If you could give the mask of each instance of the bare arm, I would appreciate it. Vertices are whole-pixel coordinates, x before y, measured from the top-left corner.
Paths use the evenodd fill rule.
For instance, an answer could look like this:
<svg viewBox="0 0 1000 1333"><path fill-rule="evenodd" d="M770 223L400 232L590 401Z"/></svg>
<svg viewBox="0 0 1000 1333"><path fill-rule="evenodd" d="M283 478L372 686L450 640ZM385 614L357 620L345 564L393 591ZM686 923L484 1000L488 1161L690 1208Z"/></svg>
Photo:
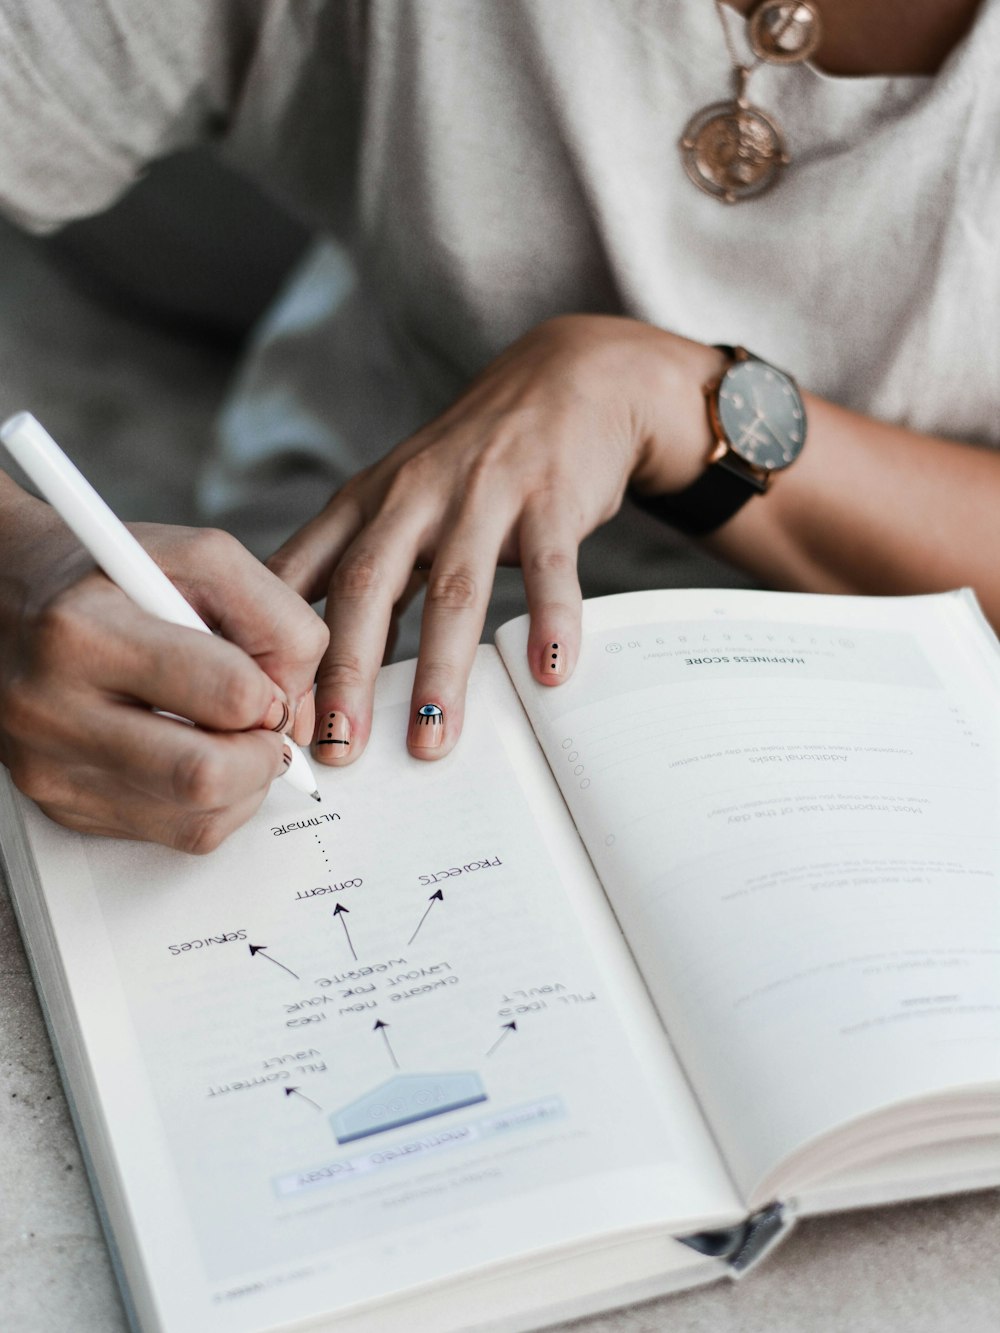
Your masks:
<svg viewBox="0 0 1000 1333"><path fill-rule="evenodd" d="M975 589L992 624L1000 627L1000 567L996 559L996 515L1000 506L1000 455L989 450L927 436L882 423L806 395L810 426L809 448L764 503L736 516L714 542L715 548L774 586L820 591L895 594L942 590L968 584Z"/></svg>
<svg viewBox="0 0 1000 1333"><path fill-rule="evenodd" d="M997 515L1000 511L1000 453L925 435L865 417L805 392L804 397L809 425L807 447L791 469L776 475L767 494L744 505L706 544L714 551L773 587L806 591L902 595L972 585L993 625L1000 626L1000 563L996 558ZM712 446L701 388L724 364L716 350L666 334L663 348L676 370L673 436L652 444L635 476L649 490L675 490L673 463L661 474L661 462L673 448L702 466Z"/></svg>

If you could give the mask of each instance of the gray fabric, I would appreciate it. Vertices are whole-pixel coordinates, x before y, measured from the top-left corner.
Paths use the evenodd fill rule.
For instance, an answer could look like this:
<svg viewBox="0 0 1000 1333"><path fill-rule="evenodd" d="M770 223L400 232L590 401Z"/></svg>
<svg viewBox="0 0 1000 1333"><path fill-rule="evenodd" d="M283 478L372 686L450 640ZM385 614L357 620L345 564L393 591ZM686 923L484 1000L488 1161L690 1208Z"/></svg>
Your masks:
<svg viewBox="0 0 1000 1333"><path fill-rule="evenodd" d="M993 224L1000 199L996 80L990 77L1000 31L1000 0L985 0L972 35L936 78L832 78L807 67L758 69L751 94L785 126L796 161L776 191L750 204L727 208L697 193L680 170L674 141L690 113L730 91L728 60L712 5L696 0L371 0L368 4L293 0L117 0L76 7L49 0L1 0L0 5L0 187L6 210L41 227L101 207L122 191L147 159L181 141L225 126L232 152L284 184L304 210L350 237L366 299L350 304L349 320L375 304L397 371L419 386L420 407L434 411L476 369L534 322L565 309L623 311L699 339L743 341L837 401L922 428L996 441L991 374L998 361L998 256ZM360 338L353 399L338 412L376 411Z"/></svg>
<svg viewBox="0 0 1000 1333"><path fill-rule="evenodd" d="M262 6L251 0L199 3L189 0L88 0L84 6L53 0L3 0L0 9L0 207L22 225L43 231L103 209L128 187L151 160L179 145L219 132L238 103L240 71L247 68Z"/></svg>
<svg viewBox="0 0 1000 1333"><path fill-rule="evenodd" d="M444 406L467 378L511 340L545 316L568 310L625 312L705 341L740 341L795 373L803 384L848 406L942 435L998 443L995 367L1000 359L1000 259L989 229L1000 198L1000 145L988 67L1000 36L1000 3L985 4L972 37L936 78L830 78L811 68L756 70L750 91L787 131L795 162L772 195L731 209L699 194L681 172L675 144L688 115L730 89L725 45L709 0L512 0L503 4L395 0L366 6L332 32L329 6L316 12L311 40L296 35L297 77L272 82L268 72L290 56L277 14L246 85L249 121L237 126L233 142L247 160L266 145L288 190L352 246L357 271L329 241L316 246L253 346L226 413L201 494L208 516L264 547L294 528L305 484L317 500ZM633 587L738 583L743 578L629 508L583 546L580 575L587 596ZM490 623L522 611L518 580L501 571ZM404 626L400 652L415 650L416 607ZM320 122L326 140L307 147ZM303 451L315 469L303 481Z"/></svg>
<svg viewBox="0 0 1000 1333"><path fill-rule="evenodd" d="M191 138L221 133L232 156L282 188L296 207L350 248L352 269L328 246L314 253L254 348L202 492L207 512L264 544L294 526L302 510L441 408L486 361L540 319L566 310L623 312L707 342L741 342L794 373L806 387L875 416L948 436L997 444L996 367L1000 362L1000 254L993 221L1000 215L999 85L992 73L1000 38L1000 0L984 0L973 31L935 78L833 78L810 67L756 69L750 95L783 125L795 160L776 190L732 209L700 194L683 175L675 144L687 117L706 103L731 95L731 72L717 17L709 0L262 0L97 0L78 8L48 0L0 0L0 36L13 57L0 64L0 195L10 213L41 227L108 202L157 153ZM629 513L585 549L589 589L730 579Z"/></svg>

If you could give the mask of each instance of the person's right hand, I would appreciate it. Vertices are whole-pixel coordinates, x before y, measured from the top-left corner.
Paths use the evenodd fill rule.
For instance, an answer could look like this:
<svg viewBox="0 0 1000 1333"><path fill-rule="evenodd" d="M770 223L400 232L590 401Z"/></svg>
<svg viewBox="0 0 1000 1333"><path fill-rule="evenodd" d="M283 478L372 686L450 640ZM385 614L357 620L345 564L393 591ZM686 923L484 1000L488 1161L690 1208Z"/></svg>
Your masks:
<svg viewBox="0 0 1000 1333"><path fill-rule="evenodd" d="M211 530L137 524L135 535L219 637L165 623L139 609L99 571L53 510L0 475L0 756L18 787L55 821L82 832L153 841L193 853L209 852L256 810L274 778L284 770L282 730L307 743L313 726L312 684L329 632L309 606L227 534ZM192 720L194 727L156 714L153 707Z"/></svg>

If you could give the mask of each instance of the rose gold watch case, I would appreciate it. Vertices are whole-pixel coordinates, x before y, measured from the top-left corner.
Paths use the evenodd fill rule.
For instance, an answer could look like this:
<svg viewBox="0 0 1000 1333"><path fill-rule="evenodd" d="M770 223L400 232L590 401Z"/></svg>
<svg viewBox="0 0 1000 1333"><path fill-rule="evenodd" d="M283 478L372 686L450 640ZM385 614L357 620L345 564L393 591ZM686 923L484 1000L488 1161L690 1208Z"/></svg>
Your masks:
<svg viewBox="0 0 1000 1333"><path fill-rule="evenodd" d="M737 345L732 348L733 355L723 372L703 385L710 427L714 442L707 462L708 466L718 464L745 477L763 492L767 490L774 473L794 464L795 458L783 467L766 468L755 465L738 453L729 440L722 422L719 406L719 393L726 374L739 362L758 361L777 372L778 368L748 352L745 347ZM801 401L801 392L795 379L784 370L779 372L790 383Z"/></svg>
<svg viewBox="0 0 1000 1333"><path fill-rule="evenodd" d="M722 373L714 377L703 385L710 427L714 442L707 462L708 466L720 464L754 482L763 494L770 484L771 472L766 469L755 466L735 451L728 438L721 420L718 403L719 391L726 375L733 365L751 359L745 347L737 346L733 348L734 356Z"/></svg>

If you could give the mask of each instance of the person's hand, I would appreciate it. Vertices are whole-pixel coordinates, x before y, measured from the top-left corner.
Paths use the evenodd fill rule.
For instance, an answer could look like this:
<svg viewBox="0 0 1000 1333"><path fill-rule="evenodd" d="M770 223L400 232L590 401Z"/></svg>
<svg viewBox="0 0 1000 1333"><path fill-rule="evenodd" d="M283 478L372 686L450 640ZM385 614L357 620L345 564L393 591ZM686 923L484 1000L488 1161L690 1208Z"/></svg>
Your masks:
<svg viewBox="0 0 1000 1333"><path fill-rule="evenodd" d="M419 758L437 759L450 752L461 730L465 689L498 563L521 564L531 619L528 656L536 680L556 686L572 673L579 647L581 595L576 570L577 547L584 536L616 513L629 480L644 490L667 491L689 484L704 465L710 443L701 385L724 365L722 353L633 320L595 316L565 316L538 326L487 367L447 411L342 487L324 510L269 559L269 567L310 602L326 594L331 641L317 676L315 753L323 763L346 763L356 758L369 737L374 679L382 661L395 609L413 592L415 571L429 570L408 737L410 752Z"/></svg>
<svg viewBox="0 0 1000 1333"><path fill-rule="evenodd" d="M139 524L133 532L220 638L159 621L139 609L98 570L53 510L0 477L0 755L18 787L56 821L79 831L159 842L191 853L209 852L254 812L283 766L283 730L306 744L313 728L312 687L316 666L327 643L326 628L309 606L225 533ZM154 707L193 721L196 727L153 713Z"/></svg>

